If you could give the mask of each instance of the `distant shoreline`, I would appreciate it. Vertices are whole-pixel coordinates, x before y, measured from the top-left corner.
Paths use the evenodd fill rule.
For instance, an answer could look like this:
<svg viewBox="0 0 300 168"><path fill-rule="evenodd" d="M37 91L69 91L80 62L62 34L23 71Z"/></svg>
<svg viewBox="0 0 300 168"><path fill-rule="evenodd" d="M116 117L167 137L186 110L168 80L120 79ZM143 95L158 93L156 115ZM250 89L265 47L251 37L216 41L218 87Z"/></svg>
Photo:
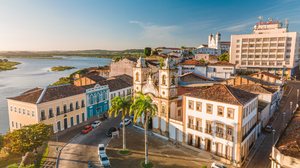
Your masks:
<svg viewBox="0 0 300 168"><path fill-rule="evenodd" d="M51 71L55 71L54 72L58 71L62 71L74 69L77 67L69 66L55 66L51 68Z"/></svg>

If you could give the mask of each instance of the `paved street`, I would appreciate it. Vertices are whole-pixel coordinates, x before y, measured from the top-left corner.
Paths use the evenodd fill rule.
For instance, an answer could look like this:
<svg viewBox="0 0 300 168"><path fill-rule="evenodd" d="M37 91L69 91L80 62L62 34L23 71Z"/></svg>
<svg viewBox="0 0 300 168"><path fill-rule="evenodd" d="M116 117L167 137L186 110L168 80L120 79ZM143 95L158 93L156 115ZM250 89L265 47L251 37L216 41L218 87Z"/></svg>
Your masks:
<svg viewBox="0 0 300 168"><path fill-rule="evenodd" d="M290 88L284 96L281 102L278 112L275 113L274 121L272 123L273 128L276 130L275 139L279 139L278 138L283 127L283 112L286 112L285 120L287 123L291 116L290 104L291 100L293 102L293 106L292 108L294 109L296 104L297 98L297 89L300 89L300 82L290 81L289 80L288 85ZM253 158L247 166L247 168L268 168L270 167L270 163L269 156L271 152L273 140L273 136L272 133L265 133L266 136L264 140Z"/></svg>
<svg viewBox="0 0 300 168"><path fill-rule="evenodd" d="M60 156L59 163L59 167L62 168L78 168L87 167L87 165L88 161L92 161L92 162L96 167L100 167L99 159L97 151L97 147L99 143L107 144L109 142L110 138L108 138L105 134L108 129L113 126L118 126L120 119L118 118L116 119L110 119L103 121L103 123L98 127L89 133L85 135L81 135L81 134L78 135L69 142L63 149Z"/></svg>

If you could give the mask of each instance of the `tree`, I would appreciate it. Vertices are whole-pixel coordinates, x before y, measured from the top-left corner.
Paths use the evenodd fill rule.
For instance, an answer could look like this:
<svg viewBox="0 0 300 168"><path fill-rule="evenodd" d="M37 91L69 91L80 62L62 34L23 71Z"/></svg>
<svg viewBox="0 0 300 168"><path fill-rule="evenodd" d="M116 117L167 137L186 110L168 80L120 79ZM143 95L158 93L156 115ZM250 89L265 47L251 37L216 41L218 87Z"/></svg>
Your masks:
<svg viewBox="0 0 300 168"><path fill-rule="evenodd" d="M145 46L144 51L145 56L150 56L151 54L151 48L150 47L146 47Z"/></svg>
<svg viewBox="0 0 300 168"><path fill-rule="evenodd" d="M24 154L27 152L33 152L45 142L49 140L53 133L52 125L48 125L41 123L38 124L30 125L22 127L22 128L9 133L4 136L4 146L12 153Z"/></svg>
<svg viewBox="0 0 300 168"><path fill-rule="evenodd" d="M133 103L130 108L130 113L132 114L133 112L134 116L134 122L136 122L138 118L142 117L143 115L144 119L144 124L145 142L145 165L147 165L149 163L148 158L148 137L147 135L149 118L155 115L155 114L157 110L157 107L154 103L153 105L152 99L148 96L141 93L139 93L135 96L135 100Z"/></svg>
<svg viewBox="0 0 300 168"><path fill-rule="evenodd" d="M198 61L201 63L205 64L206 62L204 58L202 58Z"/></svg>
<svg viewBox="0 0 300 168"><path fill-rule="evenodd" d="M3 143L4 139L3 135L0 134L0 152L3 146Z"/></svg>
<svg viewBox="0 0 300 168"><path fill-rule="evenodd" d="M218 57L219 62L220 61L225 61L229 62L229 54L230 53L226 52L222 54Z"/></svg>
<svg viewBox="0 0 300 168"><path fill-rule="evenodd" d="M125 123L125 119L126 115L128 115L130 111L130 107L132 103L132 100L130 96L125 97L121 97L117 96L118 97L113 98L111 104L112 104L110 109L109 111L109 115L110 117L114 115L114 117L117 117L120 113L122 114L123 130L123 150L127 149L126 148L126 144Z"/></svg>
<svg viewBox="0 0 300 168"><path fill-rule="evenodd" d="M163 58L159 58L159 65L161 69L164 65L164 59Z"/></svg>

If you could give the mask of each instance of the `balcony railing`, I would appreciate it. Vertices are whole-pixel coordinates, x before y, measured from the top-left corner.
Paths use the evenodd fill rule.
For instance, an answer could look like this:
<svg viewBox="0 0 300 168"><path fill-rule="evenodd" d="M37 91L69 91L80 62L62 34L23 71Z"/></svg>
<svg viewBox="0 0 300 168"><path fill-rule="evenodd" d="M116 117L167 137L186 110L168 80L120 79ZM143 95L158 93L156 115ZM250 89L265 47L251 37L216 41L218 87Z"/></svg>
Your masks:
<svg viewBox="0 0 300 168"><path fill-rule="evenodd" d="M212 134L212 130L207 128L205 129L205 133L213 135Z"/></svg>
<svg viewBox="0 0 300 168"><path fill-rule="evenodd" d="M195 130L202 132L202 127L198 126L194 127L197 129Z"/></svg>
<svg viewBox="0 0 300 168"><path fill-rule="evenodd" d="M226 136L226 140L233 141L233 136L228 134Z"/></svg>
<svg viewBox="0 0 300 168"><path fill-rule="evenodd" d="M224 135L224 133L222 132L216 132L216 136L220 138L225 138Z"/></svg>

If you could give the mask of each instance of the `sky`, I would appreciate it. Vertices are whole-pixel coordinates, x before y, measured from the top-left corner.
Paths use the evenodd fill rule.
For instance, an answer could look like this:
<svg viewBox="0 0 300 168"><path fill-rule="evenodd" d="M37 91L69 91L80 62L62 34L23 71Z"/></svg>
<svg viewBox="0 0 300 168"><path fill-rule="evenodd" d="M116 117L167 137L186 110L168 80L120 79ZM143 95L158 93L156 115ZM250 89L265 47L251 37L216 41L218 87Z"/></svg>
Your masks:
<svg viewBox="0 0 300 168"><path fill-rule="evenodd" d="M102 49L117 50L137 48L165 46L170 47L191 46L195 47L207 42L208 34L213 33L220 32L222 36L222 41L229 41L231 34L251 33L254 24L258 21L258 17L262 15L265 20L270 17L284 21L285 19L289 19L289 30L300 32L300 0L0 0L0 51L23 50L37 51L50 50L71 50Z"/></svg>

